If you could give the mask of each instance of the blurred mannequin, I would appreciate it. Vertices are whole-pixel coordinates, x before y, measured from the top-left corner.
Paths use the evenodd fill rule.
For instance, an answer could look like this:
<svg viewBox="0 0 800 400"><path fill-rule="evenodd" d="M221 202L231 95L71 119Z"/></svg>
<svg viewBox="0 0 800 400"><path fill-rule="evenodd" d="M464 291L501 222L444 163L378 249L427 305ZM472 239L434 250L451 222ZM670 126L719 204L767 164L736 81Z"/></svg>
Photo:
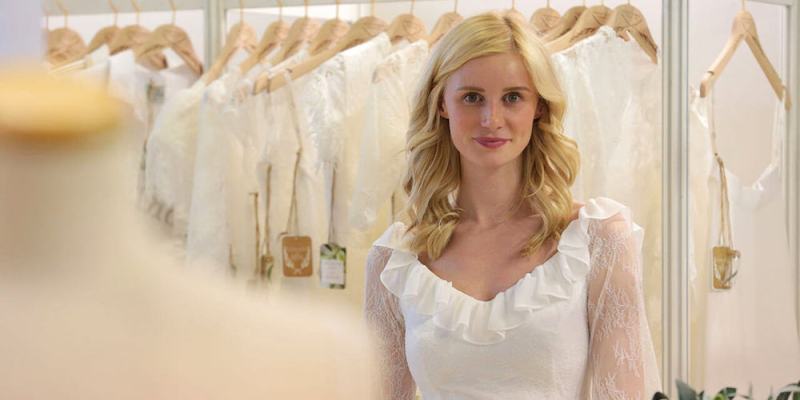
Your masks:
<svg viewBox="0 0 800 400"><path fill-rule="evenodd" d="M113 127L120 112L100 91L31 74L11 76L0 73L0 350L0 393L8 399L369 399L370 343L356 319L342 315L338 309L262 302L213 284L211 280L179 270L145 235L132 201L133 174L126 159L126 146Z"/></svg>

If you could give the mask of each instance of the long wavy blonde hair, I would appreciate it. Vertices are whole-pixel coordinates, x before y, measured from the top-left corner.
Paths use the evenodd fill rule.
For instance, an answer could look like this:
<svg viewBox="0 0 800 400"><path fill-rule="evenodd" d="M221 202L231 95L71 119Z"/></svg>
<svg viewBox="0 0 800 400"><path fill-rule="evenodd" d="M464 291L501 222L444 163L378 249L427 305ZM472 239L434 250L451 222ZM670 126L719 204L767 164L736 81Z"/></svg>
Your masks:
<svg viewBox="0 0 800 400"><path fill-rule="evenodd" d="M460 184L461 170L459 153L450 139L448 122L438 114L447 80L457 70L470 60L495 54L511 52L520 54L544 106L544 113L534 122L531 140L522 153L522 197L543 221L543 228L531 236L522 253L528 255L535 253L549 239L558 240L569 222L573 209L573 201L570 190L579 167L579 156L576 143L563 134L562 122L566 101L554 72L548 53L525 22L509 14L485 13L464 20L443 38L432 54L423 72L413 107L407 139L409 166L403 184L409 200L406 212L410 221L409 232L413 232L412 250L426 253L432 260L439 257L449 241L462 213L454 201Z"/></svg>

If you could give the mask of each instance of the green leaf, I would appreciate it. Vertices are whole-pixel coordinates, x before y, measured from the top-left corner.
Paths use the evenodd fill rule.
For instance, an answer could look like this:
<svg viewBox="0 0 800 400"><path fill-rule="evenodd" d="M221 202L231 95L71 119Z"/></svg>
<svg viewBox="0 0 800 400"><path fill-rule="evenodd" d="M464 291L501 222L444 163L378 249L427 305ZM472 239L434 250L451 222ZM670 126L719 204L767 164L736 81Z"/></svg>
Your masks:
<svg viewBox="0 0 800 400"><path fill-rule="evenodd" d="M676 383L678 390L679 396L679 400L697 400L698 398L697 392L694 390L687 384L681 380L677 380Z"/></svg>

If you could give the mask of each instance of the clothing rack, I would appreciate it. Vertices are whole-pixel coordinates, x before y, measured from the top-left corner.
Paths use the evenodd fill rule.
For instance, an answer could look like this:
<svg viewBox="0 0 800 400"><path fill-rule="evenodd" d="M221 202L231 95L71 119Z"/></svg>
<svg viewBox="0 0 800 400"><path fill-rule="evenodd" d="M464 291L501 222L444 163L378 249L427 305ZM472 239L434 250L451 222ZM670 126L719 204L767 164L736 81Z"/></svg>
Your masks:
<svg viewBox="0 0 800 400"><path fill-rule="evenodd" d="M232 10L236 10L243 6L243 10L261 8L279 8L279 0L174 0L175 9L179 11L202 10L204 14L205 25L204 46L204 62L206 69L213 63L222 48L226 33L226 12ZM104 14L113 13L106 2L95 0L60 0L71 15L81 15ZM136 0L140 12L164 12L173 11L169 0ZM131 0L112 0L120 13L135 13L136 11ZM340 0L339 5L364 5L372 3L391 3L399 0ZM55 0L43 0L44 11L51 17L61 15ZM306 0L280 0L283 7L301 7L306 5ZM307 0L308 6L332 5L336 4L337 0ZM418 0L422 1L438 1L436 0Z"/></svg>

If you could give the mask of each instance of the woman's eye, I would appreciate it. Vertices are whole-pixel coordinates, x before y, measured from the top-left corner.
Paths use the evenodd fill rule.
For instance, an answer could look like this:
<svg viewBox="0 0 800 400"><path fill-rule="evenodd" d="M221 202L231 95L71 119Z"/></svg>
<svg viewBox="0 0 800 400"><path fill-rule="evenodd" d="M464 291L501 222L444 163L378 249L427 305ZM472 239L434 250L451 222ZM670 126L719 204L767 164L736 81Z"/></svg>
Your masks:
<svg viewBox="0 0 800 400"><path fill-rule="evenodd" d="M464 95L463 100L468 104L474 104L480 102L481 98L480 94L474 93L468 93Z"/></svg>
<svg viewBox="0 0 800 400"><path fill-rule="evenodd" d="M515 92L511 92L506 95L506 101L510 103L514 103L518 102L522 100L522 97L519 93Z"/></svg>

